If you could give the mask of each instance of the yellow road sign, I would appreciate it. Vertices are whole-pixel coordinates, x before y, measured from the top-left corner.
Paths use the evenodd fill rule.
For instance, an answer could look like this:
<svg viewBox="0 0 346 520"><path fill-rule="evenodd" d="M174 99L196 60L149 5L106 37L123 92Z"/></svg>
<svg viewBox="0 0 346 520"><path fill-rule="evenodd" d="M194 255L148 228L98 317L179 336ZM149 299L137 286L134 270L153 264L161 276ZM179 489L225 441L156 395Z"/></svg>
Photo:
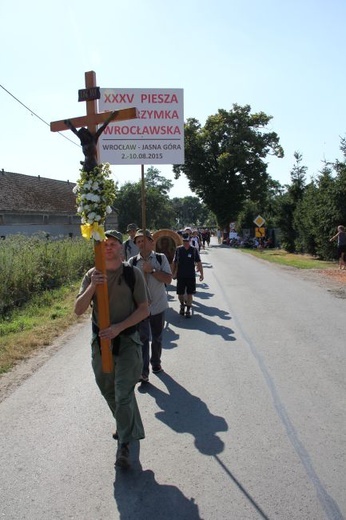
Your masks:
<svg viewBox="0 0 346 520"><path fill-rule="evenodd" d="M263 227L259 227L255 228L255 237L258 238L264 238L265 236L265 228Z"/></svg>
<svg viewBox="0 0 346 520"><path fill-rule="evenodd" d="M265 221L265 220L262 216L258 215L253 222L260 228L264 225Z"/></svg>

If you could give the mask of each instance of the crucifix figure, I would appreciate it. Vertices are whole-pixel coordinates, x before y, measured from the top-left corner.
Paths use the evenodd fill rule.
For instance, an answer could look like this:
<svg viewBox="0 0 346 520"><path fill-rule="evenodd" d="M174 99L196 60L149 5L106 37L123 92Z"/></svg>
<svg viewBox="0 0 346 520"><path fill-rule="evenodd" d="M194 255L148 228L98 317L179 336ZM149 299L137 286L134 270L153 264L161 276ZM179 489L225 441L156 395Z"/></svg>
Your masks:
<svg viewBox="0 0 346 520"><path fill-rule="evenodd" d="M55 132L70 129L77 135L80 140L85 160L81 163L83 166L83 170L89 173L98 165L97 148L98 138L111 121L121 121L137 118L137 108L130 108L108 112L98 113L97 108L97 97L86 98L87 110L87 115L79 117L52 122L50 125L51 131ZM104 329L110 326L109 309L109 303L107 282L97 286L96 292L98 301L99 313L99 321L98 325L100 329ZM110 341L101 337L102 367L104 372L108 373L112 371L113 365L112 353L110 347ZM106 273L104 241L98 241L94 240L95 264L96 269L104 274ZM85 73L85 82L86 90L92 90L97 89L96 84L96 76L95 72L91 71ZM101 125L99 129L97 125Z"/></svg>
<svg viewBox="0 0 346 520"><path fill-rule="evenodd" d="M67 127L79 138L85 158L84 162L80 161L83 166L83 170L87 172L91 172L98 164L97 157L97 145L98 139L104 130L113 119L119 111L114 111L110 113L108 118L98 130L93 134L88 128L82 127L78 130L76 128L73 124L70 119L64 121Z"/></svg>
<svg viewBox="0 0 346 520"><path fill-rule="evenodd" d="M86 100L87 108L87 115L53 122L50 125L51 131L55 132L64 131L68 129L72 130L75 135L79 138L85 158L83 165L86 172L92 171L94 167L98 165L97 150L97 143L99 137L111 121L122 121L137 118L137 108L128 108L111 112L97 113L97 103L96 99ZM85 73L86 88L91 88L96 86L96 80L95 73L93 71ZM101 124L100 128L96 127Z"/></svg>

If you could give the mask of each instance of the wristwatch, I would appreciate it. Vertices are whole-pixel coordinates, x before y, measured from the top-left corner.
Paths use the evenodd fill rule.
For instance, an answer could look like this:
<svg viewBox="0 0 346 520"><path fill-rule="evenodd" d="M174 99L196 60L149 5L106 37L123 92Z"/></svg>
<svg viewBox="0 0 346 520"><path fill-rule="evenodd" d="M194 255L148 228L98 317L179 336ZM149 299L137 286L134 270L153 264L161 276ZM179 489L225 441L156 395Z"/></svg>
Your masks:
<svg viewBox="0 0 346 520"><path fill-rule="evenodd" d="M151 272L150 274L154 274L156 271L155 267Z"/></svg>

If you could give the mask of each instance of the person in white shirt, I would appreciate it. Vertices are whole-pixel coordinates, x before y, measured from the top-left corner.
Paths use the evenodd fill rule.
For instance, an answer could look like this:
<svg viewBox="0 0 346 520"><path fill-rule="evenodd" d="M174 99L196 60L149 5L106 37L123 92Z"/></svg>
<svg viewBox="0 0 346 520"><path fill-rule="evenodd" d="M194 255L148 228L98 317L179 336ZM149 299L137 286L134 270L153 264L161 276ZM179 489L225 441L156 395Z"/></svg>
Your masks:
<svg viewBox="0 0 346 520"><path fill-rule="evenodd" d="M162 347L162 339L165 320L165 312L168 306L167 294L165 285L170 284L172 279L171 269L168 261L166 255L162 253L158 253L153 250L154 240L149 230L138 230L134 238L134 242L139 249L139 254L129 259L129 264L137 267L142 271L148 286L150 303L149 307L150 315L139 324L140 339L142 343L143 365L142 375L140 381L144 383L149 382L149 366L151 365L153 373L157 373L162 371L161 361ZM151 357L149 346L151 332Z"/></svg>

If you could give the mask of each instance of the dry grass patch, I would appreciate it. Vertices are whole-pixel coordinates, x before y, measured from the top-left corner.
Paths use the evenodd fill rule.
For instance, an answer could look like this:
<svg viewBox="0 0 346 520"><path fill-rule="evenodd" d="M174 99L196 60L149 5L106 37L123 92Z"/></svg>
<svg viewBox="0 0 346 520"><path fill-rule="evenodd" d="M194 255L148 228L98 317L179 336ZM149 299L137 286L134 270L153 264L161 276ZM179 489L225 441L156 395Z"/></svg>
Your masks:
<svg viewBox="0 0 346 520"><path fill-rule="evenodd" d="M4 317L0 321L0 374L8 371L18 362L29 357L37 349L50 345L55 338L72 325L81 319L75 316L73 310L75 298L78 291L78 285L71 285L71 286L48 292L43 295L35 297L32 302Z"/></svg>

